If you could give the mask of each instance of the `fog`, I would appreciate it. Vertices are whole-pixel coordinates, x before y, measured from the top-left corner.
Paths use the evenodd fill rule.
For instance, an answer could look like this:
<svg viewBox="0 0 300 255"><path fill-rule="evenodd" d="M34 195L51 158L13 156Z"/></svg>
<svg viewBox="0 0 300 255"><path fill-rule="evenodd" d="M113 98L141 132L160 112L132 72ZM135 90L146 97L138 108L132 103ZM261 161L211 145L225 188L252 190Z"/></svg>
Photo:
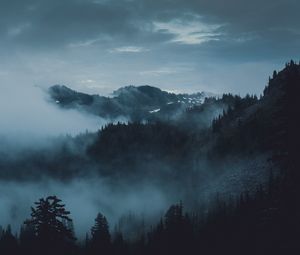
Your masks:
<svg viewBox="0 0 300 255"><path fill-rule="evenodd" d="M205 206L214 201L218 194L225 199L238 194L246 188L251 192L251 187L255 189L257 185L267 180L269 173L266 162L267 154L253 160L253 158L236 160L234 164L229 160L218 165L203 161L198 162L197 171L194 175L180 180L170 178L164 179L158 174L152 174L151 178L145 177L128 178L124 177L120 179L95 175L78 176L65 181L46 176L38 180L18 180L0 181L0 225L5 226L11 223L13 231L17 232L24 220L30 218L30 208L39 198L54 195L58 196L63 202L71 213L77 237L82 240L93 225L96 215L100 212L107 216L112 231L122 216L131 213L143 219L147 227L156 222L162 217L170 205L182 200L186 210L193 210Z"/></svg>
<svg viewBox="0 0 300 255"><path fill-rule="evenodd" d="M23 84L19 85L11 84L6 84L1 86L0 103L0 113L1 119L0 132L0 136L10 137L14 140L19 139L28 139L55 136L65 134L75 135L86 130L95 131L100 128L103 124L107 123L107 121L98 117L81 113L75 110L62 110L52 103L51 104L45 90L37 86Z"/></svg>
<svg viewBox="0 0 300 255"><path fill-rule="evenodd" d="M167 199L158 188L151 185L144 185L134 184L129 187L115 186L108 183L108 180L97 178L84 178L80 179L74 179L67 184L59 181L50 180L46 180L38 182L13 182L15 181L6 182L0 181L0 225L5 226L10 222L14 231L18 231L20 226L26 218L30 218L30 206L34 206L34 202L40 198L55 194L66 204L66 208L71 211L71 218L73 219L76 233L79 238L83 238L86 232L89 232L96 216L100 212L107 216L111 226L111 231L121 216L126 213L133 212L138 215L143 215L147 217L159 214L164 210L167 203Z"/></svg>
<svg viewBox="0 0 300 255"><path fill-rule="evenodd" d="M21 159L25 152L31 151L32 152L47 149L50 154L55 151L55 147L64 136L68 135L75 136L82 133L89 132L94 132L98 130L104 125L112 121L72 109L68 110L62 109L49 100L46 89L38 86L34 86L27 84L20 84L6 82L1 84L0 105L0 116L1 120L0 131L0 152L1 160L9 158L16 161ZM128 193L118 192L112 190L113 186L107 184L104 180L92 178L86 179L74 179L67 183L63 183L59 181L44 177L43 169L40 169L41 180L35 182L31 181L20 182L0 180L0 225L4 226L8 224L12 225L14 231L18 231L20 226L26 218L30 217L30 206L41 197L54 194L61 198L67 202L67 207L72 213L79 234L83 234L92 224L94 219L99 211L108 214L111 222L115 222L118 216L118 209L111 209L117 205L124 209L135 208L136 204L141 204L146 193L150 192L146 189L137 195L133 191ZM158 206L161 202L158 193L152 189L151 197L157 201ZM109 201L115 201L115 203L109 203ZM24 169L25 172L31 169ZM1 169L5 173L5 169Z"/></svg>
<svg viewBox="0 0 300 255"><path fill-rule="evenodd" d="M100 212L107 216L112 231L122 215L131 212L143 218L148 223L156 222L161 217L171 204L183 201L187 209L202 205L215 198L217 193L226 194L237 194L247 187L254 187L267 176L266 171L260 171L267 157L263 155L260 160L230 158L225 162L209 162L200 155L194 166L188 164L187 169L169 165L158 158L152 158L150 162L138 158L139 155L132 155L137 159L133 172L122 172L126 167L118 169L113 173L103 175L94 161L87 161L74 160L78 156L85 158L85 148L73 146L78 152L71 152L72 160L64 164L64 155L60 155L64 139L60 139L67 134L75 136L87 130L93 132L110 121L75 110L63 110L50 101L45 90L37 86L10 86L6 84L2 89L0 97L0 114L1 118L0 135L1 142L0 149L0 167L2 179L0 179L0 225L5 226L10 223L14 232L18 232L21 224L30 216L30 208L39 198L54 195L58 196L66 205L67 210L71 210L71 217L74 221L76 235L82 239L94 223L95 216ZM211 121L211 117L209 113L204 112L200 121L202 125ZM35 161L35 155L46 155L45 162ZM4 160L16 162L16 168L20 172L14 172L13 164L6 164ZM55 175L54 171L62 171L63 178L59 175ZM120 160L108 158L109 165L113 165L113 160ZM181 170L181 177L176 176L177 169ZM213 109L208 112L219 112L220 109ZM45 154L35 154L41 150ZM123 151L127 156L131 151ZM246 172L244 166L249 168Z"/></svg>

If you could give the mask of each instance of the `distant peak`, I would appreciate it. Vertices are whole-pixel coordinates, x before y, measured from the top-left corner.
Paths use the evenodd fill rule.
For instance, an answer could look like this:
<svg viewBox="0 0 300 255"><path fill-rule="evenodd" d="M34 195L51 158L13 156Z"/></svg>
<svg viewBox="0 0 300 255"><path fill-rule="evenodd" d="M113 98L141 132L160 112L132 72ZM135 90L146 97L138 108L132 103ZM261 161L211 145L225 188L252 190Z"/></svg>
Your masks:
<svg viewBox="0 0 300 255"><path fill-rule="evenodd" d="M119 96L123 94L130 93L138 92L142 93L157 92L162 92L162 90L156 87L148 85L139 85L141 86L127 85L129 86L122 87L114 91L113 94L115 96Z"/></svg>
<svg viewBox="0 0 300 255"><path fill-rule="evenodd" d="M57 84L54 85L49 88L50 91L54 91L58 92L59 91L63 91L67 92L67 91L69 92L73 91L71 92L75 92L75 90L73 90L65 85Z"/></svg>

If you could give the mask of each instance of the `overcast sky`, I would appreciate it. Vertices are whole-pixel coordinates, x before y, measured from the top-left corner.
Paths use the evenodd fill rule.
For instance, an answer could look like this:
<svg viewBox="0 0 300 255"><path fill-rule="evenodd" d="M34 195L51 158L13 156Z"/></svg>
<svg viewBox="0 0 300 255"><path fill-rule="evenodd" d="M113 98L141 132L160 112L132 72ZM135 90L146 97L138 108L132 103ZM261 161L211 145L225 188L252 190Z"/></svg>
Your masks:
<svg viewBox="0 0 300 255"><path fill-rule="evenodd" d="M132 84L137 85L147 84L171 91L183 91L187 92L200 91L246 93L260 93L267 82L268 77L274 69L280 69L291 58L299 61L300 29L300 0L136 0L0 0L0 86L23 86L37 85L46 87L55 84L64 84L78 90L94 93L106 94L121 86Z"/></svg>

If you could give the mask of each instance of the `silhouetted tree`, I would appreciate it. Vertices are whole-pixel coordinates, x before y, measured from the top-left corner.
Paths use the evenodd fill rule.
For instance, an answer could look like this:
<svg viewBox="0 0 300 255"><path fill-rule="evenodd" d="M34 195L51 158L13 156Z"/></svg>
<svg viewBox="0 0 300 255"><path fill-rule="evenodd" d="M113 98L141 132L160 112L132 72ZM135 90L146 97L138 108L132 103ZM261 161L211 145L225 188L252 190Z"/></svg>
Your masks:
<svg viewBox="0 0 300 255"><path fill-rule="evenodd" d="M18 251L18 242L16 237L12 234L10 225L8 225L6 229L2 231L1 237L0 240L0 254L7 255L16 255Z"/></svg>
<svg viewBox="0 0 300 255"><path fill-rule="evenodd" d="M111 253L111 235L110 235L108 222L106 218L103 214L99 213L96 218L95 220L95 224L91 229L91 233L90 248L91 254L97 254L101 253L106 254Z"/></svg>
<svg viewBox="0 0 300 255"><path fill-rule="evenodd" d="M65 205L60 203L62 201L55 196L48 196L46 199L42 198L37 202L35 202L36 207L34 208L32 207L31 219L25 221L25 225L32 227L38 243L38 249L44 253L49 254L53 253L57 254L64 253L66 249L70 247L72 243L75 239L74 235L72 231L65 223L66 221L71 223L70 212L65 209Z"/></svg>
<svg viewBox="0 0 300 255"><path fill-rule="evenodd" d="M33 225L28 223L28 224L25 225L25 224L21 226L20 232L19 236L20 248L25 254L34 254L36 242L37 241L36 239L35 230Z"/></svg>

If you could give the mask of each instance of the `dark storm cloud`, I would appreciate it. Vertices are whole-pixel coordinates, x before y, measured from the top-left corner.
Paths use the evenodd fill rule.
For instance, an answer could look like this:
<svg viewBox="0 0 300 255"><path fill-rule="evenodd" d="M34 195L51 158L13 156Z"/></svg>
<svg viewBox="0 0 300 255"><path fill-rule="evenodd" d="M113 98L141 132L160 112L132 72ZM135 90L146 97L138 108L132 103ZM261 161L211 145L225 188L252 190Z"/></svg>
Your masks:
<svg viewBox="0 0 300 255"><path fill-rule="evenodd" d="M112 6L105 4L86 1L75 1L65 0L59 1L55 0L53 1L32 1L26 5L22 4L18 5L9 4L2 16L4 27L2 25L2 30L4 33L4 38L8 41L14 42L20 45L39 46L59 46L69 43L98 37L102 39L123 33L129 36L130 34L135 32L135 28L126 23L129 21L127 11L124 7L121 11L118 6ZM18 14L14 11L19 9Z"/></svg>
<svg viewBox="0 0 300 255"><path fill-rule="evenodd" d="M98 42L114 39L125 43L131 40L136 42L145 43L151 41L169 41L172 36L172 31L153 30L153 22L171 22L175 19L180 20L191 20L198 16L203 24L222 24L218 38L226 43L237 44L250 44L253 40L272 41L273 45L289 44L291 38L299 40L299 28L300 18L296 11L300 8L299 1L293 0L252 1L230 0L226 1L214 0L209 1L199 0L162 0L158 1L142 0L101 1L79 0L56 0L48 1L44 0L14 1L2 1L0 13L2 39L16 43L34 46L55 46L91 40Z"/></svg>
<svg viewBox="0 0 300 255"><path fill-rule="evenodd" d="M219 92L228 91L228 86L235 89L231 92L259 92L265 84L263 77L267 77L274 67L281 68L289 58L299 59L298 46L300 42L300 17L297 12L300 8L300 2L295 0L255 0L251 1L237 0L107 0L0 0L0 79L10 80L12 74L18 70L19 79L27 78L28 82L41 84L66 83L77 89L84 89L88 86L95 88L105 88L106 93L127 84L148 84L176 90L201 90L207 88L219 91L221 81L223 88ZM238 67L254 66L251 74L255 74L256 80L249 80L249 84L257 84L249 91L249 86L230 85L239 74L226 75L229 80L219 79L209 86L207 80L213 80L212 76L221 76L224 69L224 65ZM256 74L255 63L263 67L264 73ZM237 73L242 73L246 70L239 69ZM208 74L202 71L209 70Z"/></svg>

